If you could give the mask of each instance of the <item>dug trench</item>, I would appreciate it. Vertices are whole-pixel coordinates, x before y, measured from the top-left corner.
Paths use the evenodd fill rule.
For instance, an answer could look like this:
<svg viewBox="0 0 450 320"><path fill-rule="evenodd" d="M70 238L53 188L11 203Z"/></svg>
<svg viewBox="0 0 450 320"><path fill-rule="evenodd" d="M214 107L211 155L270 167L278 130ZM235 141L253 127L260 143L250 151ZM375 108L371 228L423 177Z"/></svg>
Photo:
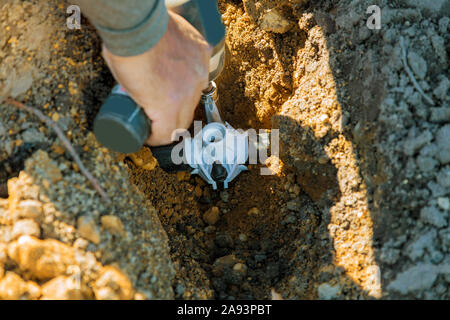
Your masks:
<svg viewBox="0 0 450 320"><path fill-rule="evenodd" d="M104 203L91 187L52 130L33 117L4 103L0 103L0 185L9 185L0 200L0 298L59 299L77 298L118 299L166 298L191 299L366 299L385 297L448 297L448 258L448 239L444 223L429 231L429 223L420 221L420 208L426 205L415 193L404 193L405 165L412 156L398 158L388 166L387 159L398 150L383 138L396 132L386 125L382 101L389 95L399 95L386 87L386 77L402 73L401 67L391 67L390 61L398 61L399 49L394 43L405 21L418 16L443 30L440 14L431 8L423 14L406 0L388 5L384 0L374 1L388 13L386 30L369 30L366 25L368 1L220 0L219 5L227 31L227 59L225 69L218 80L219 104L223 118L237 129L280 129L280 157L265 163L275 175L261 175L259 165L240 175L227 190L214 191L199 178L185 173L166 173L157 166L148 147L133 155L119 155L102 148L91 134L93 119L114 82L100 55L100 41L85 19L80 30L68 30L65 26L65 1L51 1L41 5L38 1L2 0L0 4L0 96L10 96L41 109L63 129L85 164L98 179L112 200L111 204ZM437 233L432 245L418 248L416 224L428 232ZM430 269L426 282L403 276L415 268ZM442 79L442 66L431 63L430 80ZM430 261L431 247L444 257ZM398 123L406 123L411 119L398 112ZM81 277L81 288L72 283L73 276ZM408 80L397 81L402 90L409 86ZM445 94L440 94L441 108L445 114ZM433 53L426 53L427 62L433 60ZM436 170L446 170L443 162ZM426 185L421 179L416 186ZM445 189L438 196L446 197Z"/></svg>

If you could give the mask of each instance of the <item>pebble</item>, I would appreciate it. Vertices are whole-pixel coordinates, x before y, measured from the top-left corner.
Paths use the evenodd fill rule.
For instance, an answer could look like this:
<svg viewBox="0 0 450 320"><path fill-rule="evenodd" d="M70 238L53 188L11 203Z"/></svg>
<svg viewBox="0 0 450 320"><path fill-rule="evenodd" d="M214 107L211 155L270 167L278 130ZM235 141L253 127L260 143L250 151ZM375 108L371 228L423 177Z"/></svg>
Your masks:
<svg viewBox="0 0 450 320"><path fill-rule="evenodd" d="M37 219L37 218L41 217L43 211L41 202L34 200L25 200L20 202L17 208L17 213L18 217L23 218Z"/></svg>
<svg viewBox="0 0 450 320"><path fill-rule="evenodd" d="M95 244L99 244L101 239L101 237L99 229L93 217L89 216L82 216L78 218L77 225L77 229L81 237L82 237L90 241Z"/></svg>
<svg viewBox="0 0 450 320"><path fill-rule="evenodd" d="M390 283L387 287L387 289L397 291L403 294L407 294L416 291L422 292L429 289L433 284L438 276L439 270L436 266L429 264L421 263L414 266L397 275L396 279Z"/></svg>
<svg viewBox="0 0 450 320"><path fill-rule="evenodd" d="M197 197L201 197L203 193L203 191L200 185L197 185L194 190L194 195Z"/></svg>
<svg viewBox="0 0 450 320"><path fill-rule="evenodd" d="M12 300L31 299L35 299L39 298L40 294L40 290L39 286L35 283L31 281L25 282L20 276L15 273L8 271L4 277L0 282L0 299L7 300Z"/></svg>
<svg viewBox="0 0 450 320"><path fill-rule="evenodd" d="M259 26L265 31L273 32L278 33L284 33L288 31L293 27L293 23L291 21L284 17L282 13L276 8L270 10L262 17L260 17L260 21Z"/></svg>
<svg viewBox="0 0 450 320"><path fill-rule="evenodd" d="M96 299L103 300L129 300L133 298L134 294L133 286L127 276L121 272L118 268L111 266L105 266L101 271L99 277L95 283L94 291Z"/></svg>
<svg viewBox="0 0 450 320"><path fill-rule="evenodd" d="M85 298L76 280L72 277L63 276L59 276L45 283L42 287L42 300L82 300Z"/></svg>
<svg viewBox="0 0 450 320"><path fill-rule="evenodd" d="M445 211L448 211L450 208L450 202L449 198L439 197L437 200L438 206Z"/></svg>
<svg viewBox="0 0 450 320"><path fill-rule="evenodd" d="M33 220L31 219L23 219L25 220L20 220L15 223L13 227L12 234L12 238L15 239L23 235L27 235L31 236L40 237L40 233L41 234L39 225Z"/></svg>
<svg viewBox="0 0 450 320"><path fill-rule="evenodd" d="M220 197L223 202L226 203L229 201L229 193L225 190L226 191L222 191L220 194Z"/></svg>
<svg viewBox="0 0 450 320"><path fill-rule="evenodd" d="M426 75L427 71L427 64L426 62L420 55L413 51L409 51L407 58L408 58L408 62L412 70L416 76L420 79L424 79Z"/></svg>
<svg viewBox="0 0 450 320"><path fill-rule="evenodd" d="M341 290L340 286L338 285L333 286L327 283L322 283L324 284L319 285L317 291L318 289L318 293L319 299L324 300L331 300L337 298Z"/></svg>
<svg viewBox="0 0 450 320"><path fill-rule="evenodd" d="M124 235L126 234L123 224L120 219L116 216L110 215L106 215L101 217L101 223L104 228L108 230L111 234Z"/></svg>
<svg viewBox="0 0 450 320"><path fill-rule="evenodd" d="M421 218L424 222L432 225L439 228L447 226L447 219L445 213L442 212L435 207L433 206L423 207L420 213Z"/></svg>
<svg viewBox="0 0 450 320"><path fill-rule="evenodd" d="M208 211L207 210L203 216L203 220L208 224L211 225L215 225L218 221L220 216L220 212L218 207L214 206L215 207L211 207Z"/></svg>
<svg viewBox="0 0 450 320"><path fill-rule="evenodd" d="M438 154L438 158L442 165L449 163L450 163L450 124L447 124L439 129L436 135L436 142L439 150Z"/></svg>
<svg viewBox="0 0 450 320"><path fill-rule="evenodd" d="M248 239L247 235L243 234L240 234L239 236L239 240L242 242L246 242Z"/></svg>
<svg viewBox="0 0 450 320"><path fill-rule="evenodd" d="M244 276L245 276L247 272L247 268L248 269L246 265L242 263L238 263L233 266L233 271L234 271Z"/></svg>
<svg viewBox="0 0 450 320"><path fill-rule="evenodd" d="M229 234L227 233L223 233L216 236L215 242L219 248L229 248L233 246L233 240Z"/></svg>
<svg viewBox="0 0 450 320"><path fill-rule="evenodd" d="M66 273L68 267L77 265L73 248L66 245L59 241L52 239L42 240L29 236L21 236L19 239L11 243L8 247L8 256L18 265L21 270L26 270L35 278L42 280L53 278Z"/></svg>
<svg viewBox="0 0 450 320"><path fill-rule="evenodd" d="M251 216L252 215L258 215L260 214L260 210L256 207L254 207L250 209L247 213L247 214Z"/></svg>

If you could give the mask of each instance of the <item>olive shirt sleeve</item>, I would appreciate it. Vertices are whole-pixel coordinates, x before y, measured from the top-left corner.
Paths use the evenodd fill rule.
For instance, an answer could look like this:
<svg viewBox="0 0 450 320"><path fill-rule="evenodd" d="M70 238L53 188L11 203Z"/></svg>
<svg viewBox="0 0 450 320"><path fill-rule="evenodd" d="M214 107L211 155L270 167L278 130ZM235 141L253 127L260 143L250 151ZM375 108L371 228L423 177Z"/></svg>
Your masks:
<svg viewBox="0 0 450 320"><path fill-rule="evenodd" d="M120 56L132 56L142 54L154 46L163 36L167 28L169 17L167 9L163 0L73 0L72 3L79 5L83 14L87 17L96 28L106 47L114 54Z"/></svg>

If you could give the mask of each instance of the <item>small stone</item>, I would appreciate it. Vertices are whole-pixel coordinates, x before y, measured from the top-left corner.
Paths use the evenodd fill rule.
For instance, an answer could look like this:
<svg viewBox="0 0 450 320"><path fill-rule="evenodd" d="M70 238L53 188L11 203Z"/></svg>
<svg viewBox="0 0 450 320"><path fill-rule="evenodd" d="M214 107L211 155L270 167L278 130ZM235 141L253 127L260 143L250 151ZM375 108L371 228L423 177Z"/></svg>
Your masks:
<svg viewBox="0 0 450 320"><path fill-rule="evenodd" d="M243 234L240 234L239 236L239 240L242 242L246 242L248 239L247 235Z"/></svg>
<svg viewBox="0 0 450 320"><path fill-rule="evenodd" d="M34 128L31 128L22 133L22 138L24 143L44 143L46 139L44 134L38 130Z"/></svg>
<svg viewBox="0 0 450 320"><path fill-rule="evenodd" d="M203 216L203 220L210 225L215 225L218 221L220 216L220 212L218 207L214 206L215 207L211 207Z"/></svg>
<svg viewBox="0 0 450 320"><path fill-rule="evenodd" d="M30 219L23 219L25 220L20 220L15 223L13 227L12 234L12 238L15 239L23 235L27 235L31 236L40 237L40 228L39 226L34 220Z"/></svg>
<svg viewBox="0 0 450 320"><path fill-rule="evenodd" d="M133 298L134 294L133 286L127 276L122 273L118 268L111 266L106 266L101 270L100 275L95 284L94 289L95 297L100 300L129 300Z"/></svg>
<svg viewBox="0 0 450 320"><path fill-rule="evenodd" d="M398 274L395 280L390 283L387 287L387 289L397 291L401 293L401 294L405 294L417 291L419 292L423 292L431 287L438 276L439 270L438 268L430 264L421 263L417 265L410 268L403 272Z"/></svg>
<svg viewBox="0 0 450 320"><path fill-rule="evenodd" d="M437 208L433 206L423 207L420 213L420 217L424 222L432 225L439 228L447 226L447 221L446 214L437 209Z"/></svg>
<svg viewBox="0 0 450 320"><path fill-rule="evenodd" d="M300 204L298 200L292 200L286 203L286 205L287 209L291 211L299 211L300 209Z"/></svg>
<svg viewBox="0 0 450 320"><path fill-rule="evenodd" d="M17 214L19 218L23 218L36 219L40 218L42 214L42 205L39 201L33 200L24 200L19 203L17 209Z"/></svg>
<svg viewBox="0 0 450 320"><path fill-rule="evenodd" d="M188 179L190 174L188 173L190 172L181 171L176 173L177 179L180 182L184 181Z"/></svg>
<svg viewBox="0 0 450 320"><path fill-rule="evenodd" d="M221 200L225 203L227 203L229 200L229 193L225 190L221 192L220 195Z"/></svg>
<svg viewBox="0 0 450 320"><path fill-rule="evenodd" d="M85 239L81 238L79 238L75 240L74 245L73 243L74 248L82 250L86 250L87 246L88 248L89 243L90 242Z"/></svg>
<svg viewBox="0 0 450 320"><path fill-rule="evenodd" d="M421 156L421 155L417 157L417 164L419 168L422 172L430 172L434 170L437 167L438 163L436 160L431 157L425 156Z"/></svg>
<svg viewBox="0 0 450 320"><path fill-rule="evenodd" d="M319 299L324 300L331 300L337 298L341 290L340 286L338 285L333 286L327 283L324 283L318 286L318 293Z"/></svg>
<svg viewBox="0 0 450 320"><path fill-rule="evenodd" d="M74 252L74 249L54 239L40 240L30 236L21 236L18 240L11 243L8 247L8 256L15 262L21 270L30 272L33 277L42 280L53 278L59 275L65 274L67 268L76 264Z"/></svg>
<svg viewBox="0 0 450 320"><path fill-rule="evenodd" d="M450 188L450 167L445 168L445 167L441 169L437 175L437 181L440 186L445 189L448 188Z"/></svg>
<svg viewBox="0 0 450 320"><path fill-rule="evenodd" d="M447 95L450 85L450 81L445 77L443 77L440 82L438 86L433 90L433 94L439 99L443 100L444 101L446 99Z"/></svg>
<svg viewBox="0 0 450 320"><path fill-rule="evenodd" d="M426 75L427 71L427 64L425 60L419 55L415 52L413 51L409 51L408 56L408 62L412 70L416 76L420 79L424 79Z"/></svg>
<svg viewBox="0 0 450 320"><path fill-rule="evenodd" d="M59 276L45 283L42 287L42 300L81 300L85 298L81 290L80 285L75 278L71 277L63 276Z"/></svg>
<svg viewBox="0 0 450 320"><path fill-rule="evenodd" d="M431 122L440 123L445 123L449 121L450 121L450 108L448 107L438 107L436 108L431 108L431 112L430 119Z"/></svg>
<svg viewBox="0 0 450 320"><path fill-rule="evenodd" d="M404 152L407 156L411 156L413 155L425 145L429 143L433 138L432 134L428 131L426 131L414 138L411 138L405 141L403 150Z"/></svg>
<svg viewBox="0 0 450 320"><path fill-rule="evenodd" d="M234 271L244 276L246 275L247 271L247 266L244 264L242 263L238 263L233 266L233 271Z"/></svg>
<svg viewBox="0 0 450 320"><path fill-rule="evenodd" d="M40 294L40 290L39 286L35 283L30 281L26 282L20 276L15 273L7 271L5 276L1 279L0 284L0 299L9 300L34 299L39 298Z"/></svg>
<svg viewBox="0 0 450 320"><path fill-rule="evenodd" d="M439 129L436 135L436 141L438 148L438 158L441 163L442 164L446 164L450 162L450 124L444 126Z"/></svg>
<svg viewBox="0 0 450 320"><path fill-rule="evenodd" d="M101 217L101 222L102 226L106 229L112 234L120 235L124 235L127 233L126 232L123 225L121 220L116 216L110 215L106 215Z"/></svg>
<svg viewBox="0 0 450 320"><path fill-rule="evenodd" d="M77 225L77 229L80 235L84 238L90 241L95 244L99 244L101 239L101 237L99 229L93 217L89 216L82 216L78 218Z"/></svg>
<svg viewBox="0 0 450 320"><path fill-rule="evenodd" d="M253 215L258 215L260 214L260 210L256 207L254 207L250 209L247 214L250 216Z"/></svg>
<svg viewBox="0 0 450 320"><path fill-rule="evenodd" d="M194 190L194 195L197 197L201 197L203 194L203 188L202 190L201 186L197 185Z"/></svg>
<svg viewBox="0 0 450 320"><path fill-rule="evenodd" d="M226 232L224 233L218 234L216 237L215 242L219 248L229 248L233 246L233 240L231 236L227 233Z"/></svg>
<svg viewBox="0 0 450 320"><path fill-rule="evenodd" d="M260 16L259 26L265 31L273 32L278 33L284 33L288 31L293 27L293 23L285 17L283 15L277 8L269 10L261 17Z"/></svg>
<svg viewBox="0 0 450 320"><path fill-rule="evenodd" d="M449 198L439 197L437 200L438 206L445 211L448 211L450 208L450 202Z"/></svg>

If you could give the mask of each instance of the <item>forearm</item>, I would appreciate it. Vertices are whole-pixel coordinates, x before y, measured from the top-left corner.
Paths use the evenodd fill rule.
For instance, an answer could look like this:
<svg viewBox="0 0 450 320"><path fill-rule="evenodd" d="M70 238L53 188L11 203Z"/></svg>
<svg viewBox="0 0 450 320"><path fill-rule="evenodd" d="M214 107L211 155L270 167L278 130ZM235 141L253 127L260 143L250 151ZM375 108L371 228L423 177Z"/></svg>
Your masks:
<svg viewBox="0 0 450 320"><path fill-rule="evenodd" d="M155 45L159 41L166 31L169 17L163 0L75 0L74 3L80 6L82 11L96 28L105 45L113 54L121 56L132 56L144 53Z"/></svg>

